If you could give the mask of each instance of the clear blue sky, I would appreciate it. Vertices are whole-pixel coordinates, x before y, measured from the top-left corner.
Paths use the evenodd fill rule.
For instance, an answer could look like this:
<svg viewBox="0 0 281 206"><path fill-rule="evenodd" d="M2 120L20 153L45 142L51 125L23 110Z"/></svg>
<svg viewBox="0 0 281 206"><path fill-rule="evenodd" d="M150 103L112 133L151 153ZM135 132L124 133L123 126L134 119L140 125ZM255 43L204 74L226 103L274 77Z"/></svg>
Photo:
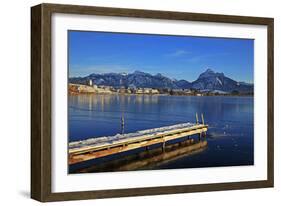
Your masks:
<svg viewBox="0 0 281 206"><path fill-rule="evenodd" d="M179 79L184 79L190 81L196 80L200 73L210 68L217 72L221 72L237 81L243 81L253 83L254 55L254 40L244 39L214 38L183 36L152 35L134 34L108 33L101 32L69 31L69 77L79 76L83 77L93 73L125 72L130 73L137 70L154 74L160 73L171 78Z"/></svg>

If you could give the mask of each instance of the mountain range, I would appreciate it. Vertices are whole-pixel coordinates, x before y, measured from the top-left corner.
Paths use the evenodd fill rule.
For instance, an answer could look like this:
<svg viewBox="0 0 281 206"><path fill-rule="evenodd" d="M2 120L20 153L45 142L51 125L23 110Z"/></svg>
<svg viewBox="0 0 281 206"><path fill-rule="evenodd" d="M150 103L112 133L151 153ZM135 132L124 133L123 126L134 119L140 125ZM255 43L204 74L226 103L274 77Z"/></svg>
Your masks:
<svg viewBox="0 0 281 206"><path fill-rule="evenodd" d="M184 80L180 80L172 79L163 75L159 73L155 75L139 71L127 74L128 73L112 73L98 74L94 73L89 75L85 77L75 77L69 78L69 83L74 83L85 84L87 81L92 80L94 84L99 85L118 87L124 86L125 87L148 88L153 88L162 89L166 88L171 89L194 89L202 91L216 91L231 92L235 91L248 93L253 91L253 84L242 82L236 81L226 76L222 73L216 72L208 68L205 72L201 73L195 81L191 82Z"/></svg>

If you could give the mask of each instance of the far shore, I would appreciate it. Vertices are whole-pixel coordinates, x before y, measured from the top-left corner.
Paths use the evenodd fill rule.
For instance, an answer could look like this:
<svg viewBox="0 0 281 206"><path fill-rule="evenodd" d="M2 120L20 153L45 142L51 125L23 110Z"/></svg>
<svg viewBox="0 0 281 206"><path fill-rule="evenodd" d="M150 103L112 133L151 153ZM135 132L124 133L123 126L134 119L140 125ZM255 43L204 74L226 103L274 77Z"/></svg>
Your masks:
<svg viewBox="0 0 281 206"><path fill-rule="evenodd" d="M169 96L253 96L253 93L249 92L248 93L244 92L245 93L241 92L235 90L231 92L226 92L218 90L209 91L205 91L193 89L170 89L166 88L162 89L152 88L124 88L126 87L115 88L111 86L107 86L101 85L103 86L92 85L76 84L70 83L68 86L68 90L70 94L76 95L83 94L99 94L106 95L104 94L113 95L119 94L117 95L153 95L164 96L162 95Z"/></svg>
<svg viewBox="0 0 281 206"><path fill-rule="evenodd" d="M228 96L245 97L252 97L255 95L253 94L241 94L237 95L233 94L198 94L190 94L186 95L178 94L138 94L130 93L132 94L126 93L120 93L116 92L106 93L102 93L84 92L69 92L69 94L74 96L77 95L115 95L132 96L195 96L199 97L206 96Z"/></svg>

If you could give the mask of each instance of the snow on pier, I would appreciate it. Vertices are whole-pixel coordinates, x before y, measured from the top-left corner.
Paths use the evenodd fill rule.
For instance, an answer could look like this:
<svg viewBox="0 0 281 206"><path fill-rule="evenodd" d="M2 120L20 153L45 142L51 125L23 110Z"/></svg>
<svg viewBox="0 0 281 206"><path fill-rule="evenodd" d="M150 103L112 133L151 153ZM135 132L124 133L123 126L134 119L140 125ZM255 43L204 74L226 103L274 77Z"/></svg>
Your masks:
<svg viewBox="0 0 281 206"><path fill-rule="evenodd" d="M138 132L123 134L117 134L113 136L107 136L101 137L91 138L84 140L72 142L69 143L69 163L72 164L84 161L91 159L102 157L114 154L139 148L161 143L163 150L165 146L165 142L183 137L198 134L200 139L201 135L206 133L208 125L195 123L183 123L169 126L137 131Z"/></svg>
<svg viewBox="0 0 281 206"><path fill-rule="evenodd" d="M121 134L117 134L113 136L107 136L101 137L91 138L84 140L72 142L69 143L69 149L72 149L83 146L87 146L95 144L97 146L101 144L106 144L104 143L113 144L111 143L127 140L133 138L137 138L143 135L149 135L164 134L171 131L179 129L188 128L193 126L196 124L190 123L183 123L181 124L177 124L175 125L162 127L144 130L141 130L133 133Z"/></svg>

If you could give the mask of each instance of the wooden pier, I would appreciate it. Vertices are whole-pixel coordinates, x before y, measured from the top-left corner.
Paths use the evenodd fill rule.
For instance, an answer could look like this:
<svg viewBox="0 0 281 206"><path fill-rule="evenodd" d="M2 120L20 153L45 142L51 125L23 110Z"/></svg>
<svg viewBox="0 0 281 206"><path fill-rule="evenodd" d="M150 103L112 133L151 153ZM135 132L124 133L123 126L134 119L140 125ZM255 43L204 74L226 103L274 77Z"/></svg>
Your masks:
<svg viewBox="0 0 281 206"><path fill-rule="evenodd" d="M70 165L78 163L85 161L103 157L137 149L140 148L144 148L148 151L150 146L158 144L161 145L163 153L165 150L165 144L170 141L176 140L180 140L180 138L192 136L197 134L199 140L205 136L209 125L204 124L203 115L202 118L202 123L199 124L197 115L196 114L197 119L196 123L185 123L169 126L145 130L138 131L134 133L122 134L118 134L114 136L91 138L82 141L70 142L69 145L69 163Z"/></svg>

